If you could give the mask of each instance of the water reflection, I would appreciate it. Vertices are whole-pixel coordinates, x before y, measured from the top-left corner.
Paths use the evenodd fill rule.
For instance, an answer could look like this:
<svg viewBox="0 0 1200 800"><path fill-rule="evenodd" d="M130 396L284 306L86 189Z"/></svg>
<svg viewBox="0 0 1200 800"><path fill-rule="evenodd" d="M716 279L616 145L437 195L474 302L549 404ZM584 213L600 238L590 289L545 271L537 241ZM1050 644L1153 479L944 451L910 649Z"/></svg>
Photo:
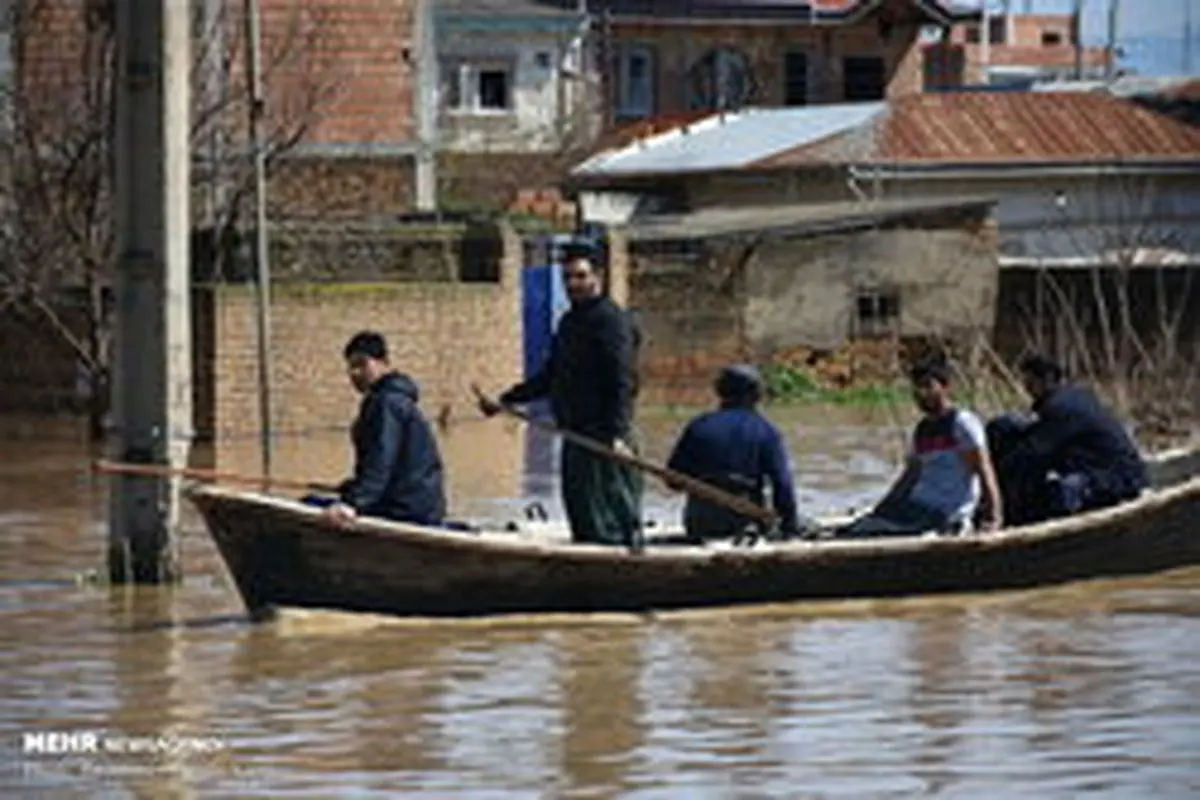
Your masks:
<svg viewBox="0 0 1200 800"><path fill-rule="evenodd" d="M815 796L1075 797L1089 792L1117 797L1180 797L1200 795L1200 659L1200 570L1018 594L887 603L865 602L642 617L542 618L496 623L399 623L353 615L303 614L266 626L249 626L208 537L192 513L185 516L185 584L172 590L104 590L74 583L71 575L100 565L104 550L104 485L88 474L86 450L66 436L43 442L0 443L0 618L8 645L0 650L0 791L6 796L360 795L634 797ZM512 424L495 421L452 428L444 439L456 502L482 516L507 514L533 498L556 497L553 442ZM897 448L888 423L830 415L815 419L778 417L790 441L801 494L817 509L839 509L873 499L891 475ZM99 728L126 734L214 737L227 748L208 758L175 753L119 760L122 771L98 769L97 762L21 753L23 732ZM280 474L323 480L342 476L350 455L344 434L281 445ZM643 420L648 453L661 458L682 420ZM251 441L220 448L223 469L255 470L256 444ZM674 513L678 499L659 495L661 513Z"/></svg>

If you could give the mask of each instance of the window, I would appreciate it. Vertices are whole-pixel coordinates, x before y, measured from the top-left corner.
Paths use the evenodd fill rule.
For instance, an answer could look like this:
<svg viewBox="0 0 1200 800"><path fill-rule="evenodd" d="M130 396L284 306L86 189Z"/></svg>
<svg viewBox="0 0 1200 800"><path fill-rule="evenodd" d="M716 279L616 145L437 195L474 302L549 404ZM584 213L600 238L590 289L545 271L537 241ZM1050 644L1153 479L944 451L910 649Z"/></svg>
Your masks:
<svg viewBox="0 0 1200 800"><path fill-rule="evenodd" d="M989 41L993 44L1005 44L1007 37L1007 26L1008 18L1004 16L989 18Z"/></svg>
<svg viewBox="0 0 1200 800"><path fill-rule="evenodd" d="M443 66L443 88L446 107L455 111L493 113L512 110L511 71L507 66L500 64L480 64L457 62Z"/></svg>
<svg viewBox="0 0 1200 800"><path fill-rule="evenodd" d="M856 296L855 321L855 335L866 337L888 336L899 333L900 313L900 295L897 289L860 289Z"/></svg>
<svg viewBox="0 0 1200 800"><path fill-rule="evenodd" d="M729 48L717 48L695 62L688 74L689 108L693 110L726 110L740 108L747 104L755 92L755 83L748 58L742 52Z"/></svg>
<svg viewBox="0 0 1200 800"><path fill-rule="evenodd" d="M784 96L783 100L785 106L799 106L807 104L808 86L808 61L807 54L802 52L790 52L785 55L784 66Z"/></svg>
<svg viewBox="0 0 1200 800"><path fill-rule="evenodd" d="M886 73L884 59L879 57L846 57L843 62L843 96L846 101L870 101L883 99L886 91Z"/></svg>
<svg viewBox="0 0 1200 800"><path fill-rule="evenodd" d="M1041 40L1042 46L1049 47L1062 45L1063 41L1063 37L1061 33L1057 31L1043 31L1041 35Z"/></svg>
<svg viewBox="0 0 1200 800"><path fill-rule="evenodd" d="M977 44L981 42L980 28L976 25L971 25L966 27L965 34L965 42L971 44Z"/></svg>
<svg viewBox="0 0 1200 800"><path fill-rule="evenodd" d="M639 45L628 45L618 50L616 70L616 115L622 117L648 117L654 113L655 105L655 53L651 47Z"/></svg>

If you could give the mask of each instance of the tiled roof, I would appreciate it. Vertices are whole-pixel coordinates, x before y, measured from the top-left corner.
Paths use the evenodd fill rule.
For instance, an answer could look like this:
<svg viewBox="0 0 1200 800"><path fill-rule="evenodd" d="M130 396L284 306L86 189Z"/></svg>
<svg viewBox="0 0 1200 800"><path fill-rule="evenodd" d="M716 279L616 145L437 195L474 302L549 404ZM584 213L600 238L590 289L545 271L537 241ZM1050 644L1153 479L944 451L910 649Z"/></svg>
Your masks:
<svg viewBox="0 0 1200 800"><path fill-rule="evenodd" d="M897 99L864 130L860 129L816 143L800 143L790 150L763 159L753 166L773 168L827 163L882 162L918 164L1029 162L1088 162L1121 159L1200 160L1200 129L1106 93L963 92L905 96Z"/></svg>

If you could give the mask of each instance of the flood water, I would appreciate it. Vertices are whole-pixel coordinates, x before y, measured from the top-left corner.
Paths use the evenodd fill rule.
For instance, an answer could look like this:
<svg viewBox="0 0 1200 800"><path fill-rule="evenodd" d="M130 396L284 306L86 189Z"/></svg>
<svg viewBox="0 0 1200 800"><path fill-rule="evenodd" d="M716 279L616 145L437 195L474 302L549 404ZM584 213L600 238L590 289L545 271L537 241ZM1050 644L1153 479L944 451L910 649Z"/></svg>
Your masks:
<svg viewBox="0 0 1200 800"><path fill-rule="evenodd" d="M0 447L0 791L6 797L364 796L725 798L730 797L1200 797L1200 570L1017 594L897 602L835 603L642 617L526 618L496 621L415 622L319 613L290 615L276 624L250 625L197 518L188 513L184 541L186 581L177 589L107 589L74 583L73 575L104 566L104 483L88 475L88 455L75 436L34 420L6 429ZM861 506L877 496L891 476L900 441L892 421L833 411L775 418L789 436L805 508L816 513ZM497 420L462 424L444 438L453 507L462 516L511 519L533 498L555 513L552 443ZM347 445L341 434L279 443L277 475L333 479L347 466ZM97 732L100 754L27 752L31 735ZM254 441L219 447L214 461L223 469L256 469ZM679 422L664 418L647 424L646 452L661 459ZM679 501L656 493L650 515L667 521ZM141 752L122 737L163 737Z"/></svg>

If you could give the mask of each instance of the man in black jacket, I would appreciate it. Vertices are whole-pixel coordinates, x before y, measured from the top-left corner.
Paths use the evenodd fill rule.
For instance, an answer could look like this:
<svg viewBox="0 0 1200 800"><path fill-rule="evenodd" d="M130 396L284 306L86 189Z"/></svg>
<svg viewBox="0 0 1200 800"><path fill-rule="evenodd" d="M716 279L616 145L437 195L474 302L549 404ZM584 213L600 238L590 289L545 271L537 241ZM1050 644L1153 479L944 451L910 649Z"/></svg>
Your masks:
<svg viewBox="0 0 1200 800"><path fill-rule="evenodd" d="M1008 525L1022 525L1114 505L1137 497L1149 484L1146 466L1134 441L1115 417L1103 407L1093 391L1066 382L1063 367L1042 355L1032 355L1021 361L1020 370L1025 387L1033 399L1031 420L1008 414L988 424L989 445L995 454Z"/></svg>
<svg viewBox="0 0 1200 800"><path fill-rule="evenodd" d="M442 525L446 511L443 465L432 429L418 408L419 388L410 377L390 367L385 338L376 332L364 331L354 336L345 346L344 354L351 383L363 395L358 416L351 431L355 455L354 476L339 486L339 501L327 509L327 515L337 524L348 524L359 516L369 516L424 525Z"/></svg>
<svg viewBox="0 0 1200 800"><path fill-rule="evenodd" d="M637 334L628 314L603 293L601 271L591 262L587 245L572 245L565 254L564 276L571 307L562 317L551 344L549 357L540 371L500 396L500 404L521 404L548 396L558 426L624 452L632 451L632 421L637 390L636 371ZM560 473L563 499L574 542L620 545L633 544L640 525L642 481L639 472L567 441L562 446ZM500 408L481 401L481 410L490 416Z"/></svg>

